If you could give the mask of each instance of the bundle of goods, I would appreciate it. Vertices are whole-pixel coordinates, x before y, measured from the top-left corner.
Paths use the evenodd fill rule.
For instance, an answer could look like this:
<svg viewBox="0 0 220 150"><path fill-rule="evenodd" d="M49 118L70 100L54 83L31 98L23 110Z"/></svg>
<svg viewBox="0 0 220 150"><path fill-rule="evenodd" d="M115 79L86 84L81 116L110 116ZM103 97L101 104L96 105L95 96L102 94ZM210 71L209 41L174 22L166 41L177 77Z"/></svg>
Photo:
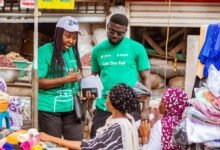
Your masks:
<svg viewBox="0 0 220 150"><path fill-rule="evenodd" d="M15 64L11 62L8 58L3 55L0 55L0 77L4 79L6 83L7 82L10 83L16 81L18 78L20 71Z"/></svg>
<svg viewBox="0 0 220 150"><path fill-rule="evenodd" d="M6 57L11 61L28 61L18 53L14 52L11 52L7 54Z"/></svg>
<svg viewBox="0 0 220 150"><path fill-rule="evenodd" d="M19 76L20 71L14 63L13 63L3 55L0 55L0 77L4 79L6 83L7 82L9 82L10 83L16 81L18 78L18 74Z"/></svg>
<svg viewBox="0 0 220 150"><path fill-rule="evenodd" d="M0 148L6 149L9 148L14 149L16 146L17 148L19 147L24 150L29 150L34 147L38 146L42 147L39 145L38 145L40 142L39 132L35 129L29 129L28 131L22 130L14 132L6 136L2 136L4 137L0 140Z"/></svg>
<svg viewBox="0 0 220 150"><path fill-rule="evenodd" d="M38 130L33 128L26 131L27 130L24 130L14 131L10 129L6 129L0 132L0 149L7 150L21 149L22 150L37 150L50 149L50 148L58 150L66 150L66 148L62 148L55 144L48 142L44 142L40 141L40 133L37 131Z"/></svg>
<svg viewBox="0 0 220 150"><path fill-rule="evenodd" d="M219 84L220 73L219 71L215 69L213 65L209 68L209 72L208 79L206 85L203 86L197 89L195 89L195 98L190 99L189 102L192 105L186 109L185 113L185 117L178 127L177 126L173 133L175 142L180 145L181 144L186 145L194 143L203 144L211 148L220 148L220 133L219 135L220 127L220 88ZM185 141L185 143L182 142Z"/></svg>
<svg viewBox="0 0 220 150"><path fill-rule="evenodd" d="M22 70L27 68L29 63L28 60L23 57L18 53L14 52L11 52L6 55L6 56L10 61L11 59L11 63L12 61L19 69L20 67L21 72L20 70L19 77L23 77L25 75L25 71L24 70Z"/></svg>
<svg viewBox="0 0 220 150"><path fill-rule="evenodd" d="M13 63L12 62L12 61L5 56L4 55L0 55L0 67L14 68L18 67Z"/></svg>

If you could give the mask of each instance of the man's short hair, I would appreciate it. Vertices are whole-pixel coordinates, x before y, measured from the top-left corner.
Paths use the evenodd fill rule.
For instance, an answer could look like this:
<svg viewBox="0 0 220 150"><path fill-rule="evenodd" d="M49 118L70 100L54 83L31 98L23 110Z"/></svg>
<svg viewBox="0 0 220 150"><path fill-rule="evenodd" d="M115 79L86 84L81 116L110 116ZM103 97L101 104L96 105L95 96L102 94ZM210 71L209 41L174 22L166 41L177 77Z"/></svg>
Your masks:
<svg viewBox="0 0 220 150"><path fill-rule="evenodd" d="M128 19L125 15L121 14L115 14L111 16L110 21L111 22L121 25L126 26L127 28L128 24Z"/></svg>

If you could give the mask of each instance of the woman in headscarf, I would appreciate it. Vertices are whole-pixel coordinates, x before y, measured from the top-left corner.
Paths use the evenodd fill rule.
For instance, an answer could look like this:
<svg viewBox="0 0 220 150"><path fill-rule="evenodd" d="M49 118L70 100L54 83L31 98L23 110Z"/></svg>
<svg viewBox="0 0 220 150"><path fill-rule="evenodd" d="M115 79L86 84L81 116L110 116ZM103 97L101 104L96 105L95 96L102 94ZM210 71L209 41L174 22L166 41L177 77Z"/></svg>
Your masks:
<svg viewBox="0 0 220 150"><path fill-rule="evenodd" d="M75 141L70 141L50 136L44 133L40 133L41 140L56 143L68 148L73 149L94 150L98 149L105 150L117 150L121 149L126 150L137 150L139 145L138 139L138 135L134 120L128 113L132 112L138 108L139 104L138 99L132 88L127 85L123 83L119 83L111 89L109 94L107 98L106 105L108 109L112 114L107 120L104 127L98 129L95 137L89 140Z"/></svg>
<svg viewBox="0 0 220 150"><path fill-rule="evenodd" d="M143 149L144 150L179 150L184 149L180 147L180 146L172 144L172 132L174 127L179 124L182 118L182 115L185 109L188 105L188 101L187 103L188 98L187 93L181 89L177 88L168 88L164 93L161 101L159 106L159 110L162 115L162 118L155 123L150 132L151 132L149 138L148 135L149 135L148 124L147 122L142 122L140 129L140 133L142 137L142 143L144 144Z"/></svg>

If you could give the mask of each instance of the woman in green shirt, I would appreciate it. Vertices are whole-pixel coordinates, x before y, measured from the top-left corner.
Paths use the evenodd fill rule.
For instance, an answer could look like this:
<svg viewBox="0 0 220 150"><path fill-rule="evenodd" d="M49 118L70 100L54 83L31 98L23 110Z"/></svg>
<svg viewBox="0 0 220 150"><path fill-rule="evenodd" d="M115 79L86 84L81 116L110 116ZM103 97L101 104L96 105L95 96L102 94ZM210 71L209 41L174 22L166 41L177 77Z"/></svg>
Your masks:
<svg viewBox="0 0 220 150"><path fill-rule="evenodd" d="M78 21L74 18L70 16L66 16L59 19L56 25L54 36L54 41L46 44L39 48L38 64L39 68L38 71L39 81L38 104L38 118L39 130L53 136L59 137L63 136L65 139L74 140L82 140L82 133L81 124L77 121L74 109L74 101L73 97L78 91L79 87L78 82L82 77L81 71L82 69L79 57L79 53L77 48L77 44L79 29Z"/></svg>

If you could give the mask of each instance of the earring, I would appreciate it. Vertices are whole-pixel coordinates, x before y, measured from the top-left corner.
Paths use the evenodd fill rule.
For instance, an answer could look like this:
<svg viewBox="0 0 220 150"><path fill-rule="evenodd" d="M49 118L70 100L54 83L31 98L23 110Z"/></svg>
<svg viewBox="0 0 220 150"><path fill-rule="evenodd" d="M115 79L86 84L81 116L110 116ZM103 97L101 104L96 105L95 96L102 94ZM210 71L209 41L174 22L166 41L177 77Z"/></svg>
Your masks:
<svg viewBox="0 0 220 150"><path fill-rule="evenodd" d="M111 107L111 112L114 108L115 107Z"/></svg>

